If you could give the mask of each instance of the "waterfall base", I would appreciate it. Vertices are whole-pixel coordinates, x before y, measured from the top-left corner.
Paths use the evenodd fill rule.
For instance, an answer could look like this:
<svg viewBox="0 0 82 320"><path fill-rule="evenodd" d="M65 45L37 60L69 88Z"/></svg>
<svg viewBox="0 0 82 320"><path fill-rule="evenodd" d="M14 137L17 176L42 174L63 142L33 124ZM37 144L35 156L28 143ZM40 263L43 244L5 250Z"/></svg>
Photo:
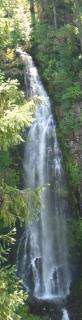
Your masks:
<svg viewBox="0 0 82 320"><path fill-rule="evenodd" d="M48 316L49 319L54 320L70 320L67 309L66 310L64 301L55 301L55 302L52 300L38 300L37 298L30 296L29 299L29 310L31 314L39 315Z"/></svg>
<svg viewBox="0 0 82 320"><path fill-rule="evenodd" d="M69 294L69 285L67 288L67 279L65 279L65 267L64 263L60 264L59 262L58 266L54 264L50 270L49 270L46 284L46 288L44 285L43 270L43 258L41 254L40 247L40 222L38 221L30 226L30 230L29 227L23 234L19 242L19 244L17 256L17 273L19 277L22 281L22 283L26 290L28 292L39 301L46 301L60 303L58 302L64 301Z"/></svg>

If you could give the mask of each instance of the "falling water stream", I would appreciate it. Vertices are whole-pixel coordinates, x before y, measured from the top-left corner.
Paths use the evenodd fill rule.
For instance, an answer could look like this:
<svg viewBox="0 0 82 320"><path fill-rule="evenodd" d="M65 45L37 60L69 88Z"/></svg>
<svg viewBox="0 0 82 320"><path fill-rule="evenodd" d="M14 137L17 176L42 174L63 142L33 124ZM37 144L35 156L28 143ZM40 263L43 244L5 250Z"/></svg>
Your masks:
<svg viewBox="0 0 82 320"><path fill-rule="evenodd" d="M41 205L39 221L35 221L27 227L27 222L26 225L26 229L21 238L19 244L17 256L17 263L18 273L26 288L31 291L33 295L39 299L50 300L57 300L64 299L69 294L70 280L70 276L68 260L68 250L66 236L66 216L68 213L68 202L65 196L66 190L66 185L65 176L62 164L62 157L56 134L56 128L51 109L51 102L41 82L37 69L34 64L31 56L19 50L22 57L25 62L25 81L27 93L30 97L34 96L38 96L42 98L40 104L35 113L35 119L27 135L27 140L25 150L24 166L26 179L26 186L34 190L36 187L45 186L42 190L41 195ZM63 312L62 320L69 320L69 316L65 308ZM31 198L30 200L30 206L31 204Z"/></svg>

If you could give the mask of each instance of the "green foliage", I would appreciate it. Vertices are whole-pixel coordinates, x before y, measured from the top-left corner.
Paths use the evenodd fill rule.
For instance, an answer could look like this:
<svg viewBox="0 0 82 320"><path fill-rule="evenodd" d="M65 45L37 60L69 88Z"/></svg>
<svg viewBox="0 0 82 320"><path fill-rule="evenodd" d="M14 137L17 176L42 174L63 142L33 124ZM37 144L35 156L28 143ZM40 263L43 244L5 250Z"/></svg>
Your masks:
<svg viewBox="0 0 82 320"><path fill-rule="evenodd" d="M1 320L6 319L4 320L10 319L14 320L17 319L21 319L21 315L20 317L19 314L18 310L19 306L24 304L24 302L27 298L27 295L24 293L18 280L16 277L16 270L14 266L13 267L9 266L8 265L7 261L10 250L10 245L13 245L15 242L15 238L16 230L14 227L14 229L6 234L4 234L0 235L0 240L1 244L0 249L0 264L1 268L0 275L0 291L1 295L0 302L0 318ZM6 264L7 262L7 266Z"/></svg>
<svg viewBox="0 0 82 320"><path fill-rule="evenodd" d="M77 162L73 160L72 160L68 162L68 170L70 175L71 181L71 182L74 188L75 186L76 190L79 185L80 177L81 179L80 173L80 169Z"/></svg>
<svg viewBox="0 0 82 320"><path fill-rule="evenodd" d="M70 87L68 87L65 93L62 98L63 100L67 100L70 99L74 101L74 100L82 98L82 91L79 83L75 83Z"/></svg>
<svg viewBox="0 0 82 320"><path fill-rule="evenodd" d="M16 277L16 271L14 267L11 268L9 267L5 269L2 269L1 273L0 282L0 291L1 295L0 302L0 319L3 320L25 320L29 319L30 320L40 320L42 317L31 315L30 315L27 303L27 299L28 297L26 293L22 290L21 284Z"/></svg>
<svg viewBox="0 0 82 320"><path fill-rule="evenodd" d="M18 189L14 187L14 188L3 184L4 185L0 187L1 208L0 218L1 224L1 228L15 226L15 224L18 217L20 224L23 224L25 220L25 218L28 218L28 222L32 222L33 219L37 218L37 219L39 218L40 208L40 191L42 190L37 189L33 191L29 189L18 190Z"/></svg>
<svg viewBox="0 0 82 320"><path fill-rule="evenodd" d="M0 285L1 298L0 301L0 316L1 320L5 320L10 319L14 320L17 319L17 320L21 319L21 315L19 315L19 309L20 305L23 305L25 300L28 298L21 288L20 284L19 283L16 278L15 274L16 270L15 272L14 268L7 268L1 270Z"/></svg>
<svg viewBox="0 0 82 320"><path fill-rule="evenodd" d="M26 37L28 41L27 47L28 46L29 48L29 42L30 24L30 18L27 7L28 5L26 1L24 0L23 1L15 0L12 2L5 0L4 3L0 2L0 24L1 28L0 39L0 45L2 50L8 48L12 48L17 46L20 42L24 44L26 41Z"/></svg>
<svg viewBox="0 0 82 320"><path fill-rule="evenodd" d="M6 82L2 82L1 86L0 87L0 110L1 114L0 121L0 144L1 148L5 149L5 150L11 145L17 144L23 140L21 134L22 136L22 130L27 126L29 127L31 124L33 119L32 118L33 112L34 114L35 104L33 100L27 102L24 97L24 93L22 91L18 90L18 85L19 85L17 80L9 80Z"/></svg>
<svg viewBox="0 0 82 320"><path fill-rule="evenodd" d="M32 99L26 100L25 93L20 89L24 81L24 76L22 80L23 68L23 63L20 58L16 56L16 47L20 44L25 45L29 49L29 35L30 27L27 9L27 0L13 0L13 1L5 0L0 2L0 62L1 60L0 71L0 268L1 266L0 275L0 291L1 295L0 304L0 320L20 320L30 318L27 305L25 303L27 299L27 295L23 291L21 285L16 277L16 268L9 265L9 256L16 239L16 222L19 220L20 225L24 224L25 218L28 217L31 221L35 218L35 214L39 217L40 203L39 190L34 191L26 190L27 189L20 190L20 183L19 185L20 177L20 162L22 165L22 158L17 164L17 160L21 157L25 134L25 129L31 125L34 120L33 114L36 107L40 101L36 96ZM29 208L29 201L31 201L31 205ZM20 149L19 157L17 156ZM28 42L26 43L27 38L28 38ZM19 144L21 145L19 149Z"/></svg>

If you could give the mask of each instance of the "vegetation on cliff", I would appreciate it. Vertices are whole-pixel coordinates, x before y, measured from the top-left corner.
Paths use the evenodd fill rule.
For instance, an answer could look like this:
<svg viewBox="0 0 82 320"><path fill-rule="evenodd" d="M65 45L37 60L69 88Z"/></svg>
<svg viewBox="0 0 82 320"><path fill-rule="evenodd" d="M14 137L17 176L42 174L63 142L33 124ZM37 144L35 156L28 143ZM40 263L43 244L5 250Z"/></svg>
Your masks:
<svg viewBox="0 0 82 320"><path fill-rule="evenodd" d="M81 215L82 203L82 145L81 141L82 137L82 68L82 8L81 1L70 1L60 0L62 1L48 0L44 1L36 0L36 2L31 1L32 9L32 51L35 58L39 66L43 79L47 85L50 94L54 101L53 110L56 114L58 126L58 133L59 139L61 143L63 154L65 160L66 170L68 174L68 178L72 196L72 204L74 205L74 209L72 206L73 215L76 210L78 216Z"/></svg>
<svg viewBox="0 0 82 320"><path fill-rule="evenodd" d="M10 258L10 251L14 252L12 247L15 245L16 235L16 227L17 223L21 225L24 223L25 215L29 214L28 201L30 190L29 191L25 189L21 190L23 186L21 177L22 155L22 151L24 143L25 133L25 129L30 126L33 120L32 116L34 112L37 102L31 99L27 101L24 90L24 66L22 60L17 56L16 51L17 47L21 45L25 45L28 36L28 41L27 46L29 49L29 21L28 24L28 29L26 24L27 10L27 1L15 1L5 0L0 2L0 268L1 266L0 274L0 292L1 296L0 301L0 320L17 320L30 318L27 305L23 304L27 300L27 296L23 291L21 285L16 276L16 268L12 266L12 262ZM38 191L37 191L31 195L34 202L36 202ZM29 13L28 15L28 22L29 20ZM13 260L15 264L14 258Z"/></svg>

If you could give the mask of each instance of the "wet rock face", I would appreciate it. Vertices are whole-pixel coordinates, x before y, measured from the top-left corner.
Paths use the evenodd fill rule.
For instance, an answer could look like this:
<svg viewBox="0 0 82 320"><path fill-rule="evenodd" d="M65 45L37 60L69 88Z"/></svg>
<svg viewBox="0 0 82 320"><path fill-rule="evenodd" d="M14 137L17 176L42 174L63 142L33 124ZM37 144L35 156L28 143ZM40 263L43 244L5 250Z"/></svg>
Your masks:
<svg viewBox="0 0 82 320"><path fill-rule="evenodd" d="M52 301L53 302L49 301L45 301L39 300L37 298L30 296L29 299L29 309L30 313L34 314L39 315L47 316L49 320L61 320L62 318L62 313L63 315L62 311L61 304L56 304Z"/></svg>
<svg viewBox="0 0 82 320"><path fill-rule="evenodd" d="M75 280L73 284L72 282L71 290L70 291L70 295L67 302L67 306L69 310L70 316L70 320L81 320L82 318L82 270L81 273L79 271L79 275L76 276L76 282Z"/></svg>
<svg viewBox="0 0 82 320"><path fill-rule="evenodd" d="M40 287L42 283L42 258L41 256L33 257L32 259L31 254L31 239L29 229L27 229L27 230L23 232L22 236L19 241L17 253L17 274L22 280L23 285L27 288L27 291L30 291L32 295L34 295L35 285L35 279L37 283L37 273L39 278L40 283ZM36 222L36 224L39 224L39 222Z"/></svg>
<svg viewBox="0 0 82 320"><path fill-rule="evenodd" d="M28 284L28 285L32 293L34 293L35 286L34 275L34 267L36 269L39 275L40 281L41 283L42 281L42 261L41 257L36 257L36 258L33 263L32 265L31 261L28 268L28 274L27 272L28 276L28 280L27 278Z"/></svg>

